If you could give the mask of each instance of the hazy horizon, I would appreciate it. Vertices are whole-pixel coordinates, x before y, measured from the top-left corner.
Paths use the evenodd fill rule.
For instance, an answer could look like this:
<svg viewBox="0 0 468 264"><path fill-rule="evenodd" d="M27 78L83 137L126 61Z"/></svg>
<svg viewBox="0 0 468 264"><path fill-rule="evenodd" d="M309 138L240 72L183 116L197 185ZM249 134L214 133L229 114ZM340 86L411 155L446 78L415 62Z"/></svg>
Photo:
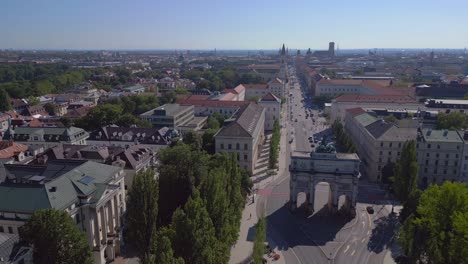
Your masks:
<svg viewBox="0 0 468 264"><path fill-rule="evenodd" d="M314 2L306 0L286 1L273 0L267 1L224 1L207 0L193 1L175 0L170 2L157 0L140 0L135 3L123 0L79 1L45 0L41 1L27 0L6 0L2 2L3 16L0 17L0 49L31 50L213 50L276 50L284 43L291 49L302 49L323 50L328 48L328 42L333 41L343 50L384 48L385 49L463 49L468 46L468 37L466 33L468 1L460 0L419 0L407 1L399 0L378 2L368 0L321 2Z"/></svg>

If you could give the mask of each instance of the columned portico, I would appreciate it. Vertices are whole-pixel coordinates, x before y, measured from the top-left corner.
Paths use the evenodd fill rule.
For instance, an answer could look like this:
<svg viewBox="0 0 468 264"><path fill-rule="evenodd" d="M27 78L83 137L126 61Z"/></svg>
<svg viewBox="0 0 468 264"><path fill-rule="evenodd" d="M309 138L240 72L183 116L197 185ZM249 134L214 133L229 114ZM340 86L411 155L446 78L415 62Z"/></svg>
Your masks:
<svg viewBox="0 0 468 264"><path fill-rule="evenodd" d="M360 176L359 169L360 160L356 154L330 153L293 152L291 159L290 172L291 173L290 188L290 204L291 210L296 210L297 197L298 193L302 192L306 193L307 210L312 213L314 209L315 188L318 183L325 182L329 184L330 188L330 194L328 207L332 213L337 212L338 208L339 197L343 195L346 197L344 207L352 212L355 207L358 188L358 180Z"/></svg>

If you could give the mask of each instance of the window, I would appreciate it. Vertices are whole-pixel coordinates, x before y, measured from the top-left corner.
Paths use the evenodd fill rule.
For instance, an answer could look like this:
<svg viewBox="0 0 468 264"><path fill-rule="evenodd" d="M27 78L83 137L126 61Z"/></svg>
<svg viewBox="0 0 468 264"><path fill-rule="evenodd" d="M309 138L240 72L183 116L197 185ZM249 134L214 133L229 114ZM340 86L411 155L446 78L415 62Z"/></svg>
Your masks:
<svg viewBox="0 0 468 264"><path fill-rule="evenodd" d="M428 148L430 149L431 148L431 144L428 144L427 147Z"/></svg>
<svg viewBox="0 0 468 264"><path fill-rule="evenodd" d="M437 174L437 169L434 169L434 174Z"/></svg>
<svg viewBox="0 0 468 264"><path fill-rule="evenodd" d="M398 147L401 148L401 143L402 142L398 143Z"/></svg>
<svg viewBox="0 0 468 264"><path fill-rule="evenodd" d="M379 158L379 162L381 163L382 162L382 158Z"/></svg>
<svg viewBox="0 0 468 264"><path fill-rule="evenodd" d="M440 149L440 145L437 145L437 149Z"/></svg>
<svg viewBox="0 0 468 264"><path fill-rule="evenodd" d="M428 169L426 168L424 168L424 172L427 173L428 171Z"/></svg>
<svg viewBox="0 0 468 264"><path fill-rule="evenodd" d="M244 150L248 150L248 144L244 144Z"/></svg>
<svg viewBox="0 0 468 264"><path fill-rule="evenodd" d="M436 160L435 163L435 165L438 165L438 160Z"/></svg>
<svg viewBox="0 0 468 264"><path fill-rule="evenodd" d="M426 159L425 164L428 165L429 163L428 159L427 161Z"/></svg>
<svg viewBox="0 0 468 264"><path fill-rule="evenodd" d="M0 233L3 233L4 231L4 230L3 226L0 226Z"/></svg>
<svg viewBox="0 0 468 264"><path fill-rule="evenodd" d="M458 159L459 157L459 155L457 153L455 157Z"/></svg>
<svg viewBox="0 0 468 264"><path fill-rule="evenodd" d="M392 143L389 143L389 147L392 147Z"/></svg>
<svg viewBox="0 0 468 264"><path fill-rule="evenodd" d="M439 158L439 153L437 153L436 156L436 158Z"/></svg>
<svg viewBox="0 0 468 264"><path fill-rule="evenodd" d="M399 152L397 152L397 156L400 156L401 153Z"/></svg>
<svg viewBox="0 0 468 264"><path fill-rule="evenodd" d="M449 154L446 154L446 158L449 158Z"/></svg>
<svg viewBox="0 0 468 264"><path fill-rule="evenodd" d="M248 159L248 155L246 154L244 154L244 160L247 160Z"/></svg>
<svg viewBox="0 0 468 264"><path fill-rule="evenodd" d="M76 220L76 224L79 224L81 222L80 218L80 214L76 214L75 218Z"/></svg>
<svg viewBox="0 0 468 264"><path fill-rule="evenodd" d="M430 153L428 153L427 152L426 157L430 157Z"/></svg>
<svg viewBox="0 0 468 264"><path fill-rule="evenodd" d="M443 173L446 174L447 174L447 170L444 170Z"/></svg>
<svg viewBox="0 0 468 264"><path fill-rule="evenodd" d="M390 151L389 150L388 155L392 155L392 152Z"/></svg>
<svg viewBox="0 0 468 264"><path fill-rule="evenodd" d="M467 160L468 160L468 156L465 156L464 159Z"/></svg>
<svg viewBox="0 0 468 264"><path fill-rule="evenodd" d="M416 146L416 148L419 148L419 143L417 143Z"/></svg>
<svg viewBox="0 0 468 264"><path fill-rule="evenodd" d="M384 143L382 141L380 145L382 148L384 145Z"/></svg>
<svg viewBox="0 0 468 264"><path fill-rule="evenodd" d="M232 144L228 144L228 149L231 150L232 148Z"/></svg>
<svg viewBox="0 0 468 264"><path fill-rule="evenodd" d="M453 172L453 174L457 174L457 170L455 169Z"/></svg>
<svg viewBox="0 0 468 264"><path fill-rule="evenodd" d="M457 146L457 150L461 149L460 148L460 146Z"/></svg>
<svg viewBox="0 0 468 264"><path fill-rule="evenodd" d="M220 149L224 149L224 144L220 144Z"/></svg>
<svg viewBox="0 0 468 264"><path fill-rule="evenodd" d="M10 225L8 228L8 232L11 234L13 234L13 229Z"/></svg>
<svg viewBox="0 0 468 264"><path fill-rule="evenodd" d="M380 155L384 154L382 153L384 152L380 151Z"/></svg>
<svg viewBox="0 0 468 264"><path fill-rule="evenodd" d="M458 161L455 161L454 164L454 166L458 166Z"/></svg>
<svg viewBox="0 0 468 264"><path fill-rule="evenodd" d="M236 143L236 149L239 150L240 148L240 144L238 143Z"/></svg>
<svg viewBox="0 0 468 264"><path fill-rule="evenodd" d="M448 161L446 159L445 164L445 166L448 166ZM436 164L437 166L437 162L436 160Z"/></svg>

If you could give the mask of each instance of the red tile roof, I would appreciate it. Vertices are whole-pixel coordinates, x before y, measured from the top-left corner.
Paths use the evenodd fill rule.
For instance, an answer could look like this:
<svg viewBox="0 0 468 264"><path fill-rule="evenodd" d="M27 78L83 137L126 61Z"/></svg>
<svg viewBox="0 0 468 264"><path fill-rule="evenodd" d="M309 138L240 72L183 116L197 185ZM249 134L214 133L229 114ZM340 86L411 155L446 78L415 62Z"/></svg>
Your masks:
<svg viewBox="0 0 468 264"><path fill-rule="evenodd" d="M265 84L240 84L247 89L266 89L268 88L268 84L264 83Z"/></svg>
<svg viewBox="0 0 468 264"><path fill-rule="evenodd" d="M350 113L352 117L354 117L364 113L366 113L366 111L360 107L358 107L354 108L346 109L347 112Z"/></svg>
<svg viewBox="0 0 468 264"><path fill-rule="evenodd" d="M336 102L374 102L383 103L387 102L400 103L416 103L415 99L408 96L402 95L369 95L349 94L343 94L335 99Z"/></svg>
<svg viewBox="0 0 468 264"><path fill-rule="evenodd" d="M280 102L281 100L273 94L270 92L268 93L261 98L261 101L276 101Z"/></svg>
<svg viewBox="0 0 468 264"><path fill-rule="evenodd" d="M20 153L20 152L24 152L28 150L28 146L10 141L0 141L0 159L4 159L11 158Z"/></svg>
<svg viewBox="0 0 468 264"><path fill-rule="evenodd" d="M249 103L248 101L228 101L208 100L193 100L189 99L187 100L177 100L177 103L180 104L188 105L192 105L200 107L240 107Z"/></svg>
<svg viewBox="0 0 468 264"><path fill-rule="evenodd" d="M360 85L371 89L380 94L391 95L401 95L405 93L399 89L395 89L390 86L390 80L364 80L342 79L323 79L319 81L319 85Z"/></svg>

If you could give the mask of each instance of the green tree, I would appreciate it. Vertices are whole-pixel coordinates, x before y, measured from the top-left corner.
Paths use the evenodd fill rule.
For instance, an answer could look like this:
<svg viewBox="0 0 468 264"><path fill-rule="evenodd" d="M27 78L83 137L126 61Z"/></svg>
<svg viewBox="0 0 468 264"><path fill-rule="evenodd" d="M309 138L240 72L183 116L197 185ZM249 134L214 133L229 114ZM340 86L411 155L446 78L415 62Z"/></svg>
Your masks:
<svg viewBox="0 0 468 264"><path fill-rule="evenodd" d="M202 148L209 154L214 154L215 152L215 143L214 136L217 132L219 130L211 129L206 129L202 137Z"/></svg>
<svg viewBox="0 0 468 264"><path fill-rule="evenodd" d="M219 263L216 258L218 244L216 243L215 230L212 222L198 191L195 191L192 197L190 197L184 206L183 210L179 208L175 211L172 222L172 226L176 233L173 246L176 256L182 257L186 263L199 264L215 264Z"/></svg>
<svg viewBox="0 0 468 264"><path fill-rule="evenodd" d="M207 121L208 128L211 129L218 130L220 128L220 124L218 120L215 117L211 116L210 116Z"/></svg>
<svg viewBox="0 0 468 264"><path fill-rule="evenodd" d="M183 134L183 143L188 145L194 150L200 150L202 146L202 139L199 134L192 130L190 130Z"/></svg>
<svg viewBox="0 0 468 264"><path fill-rule="evenodd" d="M12 109L12 108L9 95L8 94L5 90L1 89L0 90L0 111L8 111Z"/></svg>
<svg viewBox="0 0 468 264"><path fill-rule="evenodd" d="M161 264L185 264L184 260L180 257L176 258L173 251L172 246L171 238L175 237L175 232L171 229L162 227L158 232L156 240L155 250L156 252L154 256L157 261L156 263Z"/></svg>
<svg viewBox="0 0 468 264"><path fill-rule="evenodd" d="M266 221L265 217L261 217L258 221L255 227L254 243L253 248L253 256L252 256L254 264L262 264L263 262L263 257L265 249L266 233Z"/></svg>
<svg viewBox="0 0 468 264"><path fill-rule="evenodd" d="M396 197L403 203L407 202L411 194L417 190L417 186L418 170L419 166L417 162L416 153L416 144L414 140L405 142L403 146L400 157L397 162L395 168L393 182L393 188L395 192Z"/></svg>
<svg viewBox="0 0 468 264"><path fill-rule="evenodd" d="M34 263L45 264L70 264L93 263L91 252L84 233L77 229L75 224L70 216L67 212L53 209L42 209L35 212L24 226L19 229L20 240L24 243L33 247L33 251Z"/></svg>
<svg viewBox="0 0 468 264"><path fill-rule="evenodd" d="M38 105L40 104L40 100L37 97L33 96L29 96L26 100L28 103L28 105L32 105L33 106Z"/></svg>
<svg viewBox="0 0 468 264"><path fill-rule="evenodd" d="M391 114L387 116L383 119L387 122L391 123L395 123L397 122L397 118L393 115Z"/></svg>
<svg viewBox="0 0 468 264"><path fill-rule="evenodd" d="M69 118L65 117L61 117L59 121L66 127L68 128L71 127L72 123L72 122Z"/></svg>
<svg viewBox="0 0 468 264"><path fill-rule="evenodd" d="M202 152L194 150L186 144L182 144L159 151L159 163L158 168L159 172L160 200L165 202L159 204L159 220L162 225L168 224L176 208L184 205L197 186L199 185L206 174L209 156Z"/></svg>
<svg viewBox="0 0 468 264"><path fill-rule="evenodd" d="M165 104L169 104L174 103L177 97L176 98L176 93L173 91L168 91L163 94L163 95L160 99L162 105Z"/></svg>
<svg viewBox="0 0 468 264"><path fill-rule="evenodd" d="M158 207L159 189L158 183L155 177L155 172L151 169L147 169L138 173L134 176L133 183L128 193L128 198L127 209L125 217L126 226L126 230L125 234L127 243L135 248L142 263L148 263L148 258L153 252L154 239L156 238L157 228Z"/></svg>
<svg viewBox="0 0 468 264"><path fill-rule="evenodd" d="M468 128L468 123L465 114L460 112L455 111L447 114L443 113L442 112L437 115L437 128L440 129L448 129L452 130L463 129Z"/></svg>
<svg viewBox="0 0 468 264"><path fill-rule="evenodd" d="M54 104L49 102L50 103L46 103L44 106L45 111L50 115L54 115L56 114L55 111L55 106Z"/></svg>
<svg viewBox="0 0 468 264"><path fill-rule="evenodd" d="M423 263L446 264L466 263L468 259L468 187L463 183L457 183L445 182L442 186L432 185L422 193L420 201L415 214L407 219L400 233L399 238L406 255L409 257L412 263L418 262Z"/></svg>
<svg viewBox="0 0 468 264"><path fill-rule="evenodd" d="M314 102L321 107L324 107L325 103L331 103L331 102L334 97L330 95L326 95L327 94L323 95L319 95L314 97Z"/></svg>
<svg viewBox="0 0 468 264"><path fill-rule="evenodd" d="M273 127L272 137L271 139L269 157L269 168L272 169L276 168L277 163L279 154L278 152L279 150L280 139L281 137L280 126L278 120L275 120Z"/></svg>

